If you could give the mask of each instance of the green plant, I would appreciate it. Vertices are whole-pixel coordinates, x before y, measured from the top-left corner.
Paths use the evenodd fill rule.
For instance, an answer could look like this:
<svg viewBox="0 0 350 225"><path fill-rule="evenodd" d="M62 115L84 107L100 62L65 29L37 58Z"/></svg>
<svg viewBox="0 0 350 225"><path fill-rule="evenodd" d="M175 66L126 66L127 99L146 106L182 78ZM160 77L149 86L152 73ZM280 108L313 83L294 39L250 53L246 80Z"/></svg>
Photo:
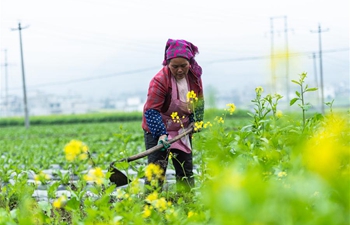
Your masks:
<svg viewBox="0 0 350 225"><path fill-rule="evenodd" d="M297 96L297 97L290 100L290 106L292 106L295 102L300 101L299 107L302 109L302 113L303 129L305 128L306 119L305 112L309 109L310 105L310 103L306 103L304 94L307 92L310 92L318 90L318 88L309 88L307 84L305 85L304 83L307 76L307 73L304 72L299 75L299 80L292 80L292 82L300 86L300 92L298 91L295 92Z"/></svg>
<svg viewBox="0 0 350 225"><path fill-rule="evenodd" d="M333 111L333 107L334 99L330 102L326 102L325 104L330 108L330 113L334 112Z"/></svg>

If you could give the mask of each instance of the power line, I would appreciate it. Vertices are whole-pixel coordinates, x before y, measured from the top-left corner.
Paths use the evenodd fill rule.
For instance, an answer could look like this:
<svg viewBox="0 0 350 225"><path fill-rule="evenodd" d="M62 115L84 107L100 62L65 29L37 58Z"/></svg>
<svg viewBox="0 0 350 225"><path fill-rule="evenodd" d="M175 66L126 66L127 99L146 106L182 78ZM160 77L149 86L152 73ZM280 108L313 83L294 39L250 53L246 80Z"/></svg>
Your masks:
<svg viewBox="0 0 350 225"><path fill-rule="evenodd" d="M126 71L115 73L103 75L71 80L59 82L41 83L43 84L34 85L30 86L30 89L51 86L63 85L68 84L82 82L101 79L107 78L127 75L131 74L135 74L145 72L159 69L158 65L157 67L143 68L142 69ZM207 66L211 64L243 61L250 61L268 59L270 58L270 55L265 55L263 56L255 56L249 57L233 58L225 59L202 62L201 65L203 65ZM311 54L315 52L300 52L298 53L290 53L289 56L291 57L306 56ZM339 49L332 49L323 51L323 53L329 53L345 51L349 51L349 48L343 48ZM277 54L273 56L276 58L283 57L285 56L281 54ZM16 87L11 89L11 90L15 90L20 89L20 87Z"/></svg>
<svg viewBox="0 0 350 225"><path fill-rule="evenodd" d="M232 58L217 60L209 61L205 63L207 64L222 63L236 61L251 61L256 60L267 59L271 58L271 55L264 55L262 56L254 56L248 57ZM294 57L302 56L305 55L309 55L313 53L313 51L309 51L307 52L301 52L293 53L289 53L289 56ZM323 51L323 53L329 53L345 51L349 51L349 48L342 48L338 49L332 49ZM276 54L272 56L275 58L281 58L285 57L285 54Z"/></svg>
<svg viewBox="0 0 350 225"><path fill-rule="evenodd" d="M153 67L151 68L147 68L136 70L127 71L116 73L98 76L84 78L71 80L67 81L58 82L46 83L30 86L30 88L36 88L45 86L54 86L68 84L81 82L94 80L112 77L138 73L159 69L159 67ZM18 88L12 88L15 89L20 89Z"/></svg>

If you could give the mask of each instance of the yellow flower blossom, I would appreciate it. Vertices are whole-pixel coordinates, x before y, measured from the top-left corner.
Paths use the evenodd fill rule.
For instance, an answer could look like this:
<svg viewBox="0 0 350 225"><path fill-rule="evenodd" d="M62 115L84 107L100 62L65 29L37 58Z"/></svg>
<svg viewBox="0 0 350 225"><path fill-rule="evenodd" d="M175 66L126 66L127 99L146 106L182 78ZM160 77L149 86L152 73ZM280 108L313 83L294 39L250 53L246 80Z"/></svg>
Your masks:
<svg viewBox="0 0 350 225"><path fill-rule="evenodd" d="M88 154L84 153L82 155L81 153L78 157L78 159L82 161L82 160L86 160L88 158Z"/></svg>
<svg viewBox="0 0 350 225"><path fill-rule="evenodd" d="M228 108L224 110L228 110L230 114L231 115L232 115L236 108L236 106L232 103L228 103L230 104L226 104L226 105Z"/></svg>
<svg viewBox="0 0 350 225"><path fill-rule="evenodd" d="M178 113L176 112L172 112L171 117L173 120L178 117Z"/></svg>
<svg viewBox="0 0 350 225"><path fill-rule="evenodd" d="M83 142L76 140L71 140L65 147L64 149L66 160L71 162L75 160L77 158L81 160L84 160L88 158L88 153L87 155L88 149L88 147Z"/></svg>
<svg viewBox="0 0 350 225"><path fill-rule="evenodd" d="M166 209L172 205L170 201L168 203L164 197L158 198L158 193L156 192L154 192L150 194L146 197L146 202L152 205L157 211L162 212L166 210Z"/></svg>
<svg viewBox="0 0 350 225"><path fill-rule="evenodd" d="M216 117L215 120L219 123L224 123L224 121L222 117Z"/></svg>
<svg viewBox="0 0 350 225"><path fill-rule="evenodd" d="M154 193L149 194L146 199L146 202L147 200L150 204L153 200L154 201L158 199L158 193L156 192L152 192Z"/></svg>
<svg viewBox="0 0 350 225"><path fill-rule="evenodd" d="M152 163L147 166L145 171L145 175L148 181L151 181L153 177L160 179L164 179L163 173L163 169L158 165Z"/></svg>
<svg viewBox="0 0 350 225"><path fill-rule="evenodd" d="M309 170L313 171L321 176L326 179L332 179L340 174L341 174L340 168L342 168L342 159L347 158L350 156L348 145L342 138L343 134L349 132L349 127L345 117L343 118L337 115L333 115L326 117L324 126L319 128L314 134L308 141L303 152L303 161Z"/></svg>
<svg viewBox="0 0 350 225"><path fill-rule="evenodd" d="M287 176L287 173L283 171L282 171L280 172L279 172L277 176L281 178Z"/></svg>
<svg viewBox="0 0 350 225"><path fill-rule="evenodd" d="M147 218L150 217L150 216L152 212L153 207L148 205L146 205L145 204L144 209L142 216L143 218Z"/></svg>
<svg viewBox="0 0 350 225"><path fill-rule="evenodd" d="M42 171L40 171L38 175L37 173L34 177L35 183L39 183L40 182L44 183L48 181L49 179L50 181L50 176Z"/></svg>
<svg viewBox="0 0 350 225"><path fill-rule="evenodd" d="M202 121L198 121L200 122L195 122L194 127L194 131L198 131L199 130L203 127L203 123L205 122Z"/></svg>
<svg viewBox="0 0 350 225"><path fill-rule="evenodd" d="M190 218L196 214L192 211L189 211L188 214L188 216L186 217Z"/></svg>
<svg viewBox="0 0 350 225"><path fill-rule="evenodd" d="M195 92L192 90L188 92L187 95L187 101L191 103L193 103L193 101L198 101L198 99Z"/></svg>
<svg viewBox="0 0 350 225"><path fill-rule="evenodd" d="M257 95L262 95L260 94L264 91L262 87L260 86L258 86L255 90L255 91Z"/></svg>
<svg viewBox="0 0 350 225"><path fill-rule="evenodd" d="M282 111L278 110L276 112L276 116L277 118L281 118L283 115Z"/></svg>
<svg viewBox="0 0 350 225"><path fill-rule="evenodd" d="M166 210L168 205L168 203L165 199L164 197L163 197L159 199L154 201L154 206L158 211L162 212Z"/></svg>
<svg viewBox="0 0 350 225"><path fill-rule="evenodd" d="M52 204L54 208L61 208L67 200L67 197L64 195L61 196L55 200L54 200Z"/></svg>
<svg viewBox="0 0 350 225"><path fill-rule="evenodd" d="M179 118L178 112L172 112L171 117L174 123L180 123L181 121L180 120L180 116ZM184 119L184 116L183 117Z"/></svg>
<svg viewBox="0 0 350 225"><path fill-rule="evenodd" d="M103 183L105 176L105 175L102 170L102 169L98 167L96 168L90 169L88 173L89 174L84 175L84 180L86 181L90 181L94 182L98 185L101 185Z"/></svg>
<svg viewBox="0 0 350 225"><path fill-rule="evenodd" d="M203 126L203 128L211 127L214 126L210 123L212 122L207 121L209 122L206 122Z"/></svg>

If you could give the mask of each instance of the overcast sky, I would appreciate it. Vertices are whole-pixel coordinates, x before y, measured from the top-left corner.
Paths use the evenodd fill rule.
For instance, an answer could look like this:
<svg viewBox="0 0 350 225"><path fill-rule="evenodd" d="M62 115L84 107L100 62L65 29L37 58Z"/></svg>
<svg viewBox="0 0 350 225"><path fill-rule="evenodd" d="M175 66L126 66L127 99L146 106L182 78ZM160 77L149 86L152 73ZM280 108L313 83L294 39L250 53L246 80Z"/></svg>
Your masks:
<svg viewBox="0 0 350 225"><path fill-rule="evenodd" d="M322 31L323 69L325 85L342 82L349 86L349 0L252 0L242 1L220 0L211 1L203 0L180 0L176 1L156 0L130 0L126 1L110 0L0 0L0 19L1 77L0 93L3 98L5 91L5 48L7 53L7 81L9 94L22 95L21 63L19 37L18 26L19 21L23 29L22 33L23 51L26 83L29 95L39 91L64 95L70 93L98 97L116 96L122 93L146 92L150 80L160 68L163 60L165 44L168 38L186 39L198 46L200 53L197 57L197 61L203 68L203 82L205 87L211 86L224 92L243 88L253 91L255 86L267 86L271 81L270 57L272 45L276 55L289 50L289 72L285 73L285 61L282 57L277 60L276 82L283 86L287 79L297 79L298 74L305 72L309 73L308 83L316 82L314 62L319 73L318 56L319 42L317 30L320 23ZM312 53L317 53L315 61L312 57Z"/></svg>

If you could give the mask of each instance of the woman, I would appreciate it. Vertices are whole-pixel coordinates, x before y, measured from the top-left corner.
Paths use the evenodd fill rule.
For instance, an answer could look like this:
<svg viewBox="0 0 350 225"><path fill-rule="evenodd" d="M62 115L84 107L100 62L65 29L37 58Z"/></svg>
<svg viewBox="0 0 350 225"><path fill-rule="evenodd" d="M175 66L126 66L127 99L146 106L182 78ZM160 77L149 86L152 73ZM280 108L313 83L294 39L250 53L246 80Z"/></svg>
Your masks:
<svg viewBox="0 0 350 225"><path fill-rule="evenodd" d="M187 136L169 146L166 141L176 136L189 126L191 122L203 120L204 107L202 81L201 78L202 70L193 57L198 53L198 48L190 42L183 40L177 40L169 39L166 44L163 64L163 68L154 76L149 85L147 100L144 106L142 126L145 132L144 136L146 149L153 147L161 143L166 147L161 151L156 151L148 156L148 164L161 164L160 162L167 162L163 166L163 176L164 176L168 160L168 150L173 155L172 159L176 174L176 182L178 188L185 187L186 190L194 186L191 137ZM198 99L195 103L194 110L187 99L187 94L192 90ZM173 113L177 113L180 122L174 120ZM160 178L159 183L161 188L163 182ZM148 179L145 184L151 184ZM169 149L164 151L167 147Z"/></svg>

